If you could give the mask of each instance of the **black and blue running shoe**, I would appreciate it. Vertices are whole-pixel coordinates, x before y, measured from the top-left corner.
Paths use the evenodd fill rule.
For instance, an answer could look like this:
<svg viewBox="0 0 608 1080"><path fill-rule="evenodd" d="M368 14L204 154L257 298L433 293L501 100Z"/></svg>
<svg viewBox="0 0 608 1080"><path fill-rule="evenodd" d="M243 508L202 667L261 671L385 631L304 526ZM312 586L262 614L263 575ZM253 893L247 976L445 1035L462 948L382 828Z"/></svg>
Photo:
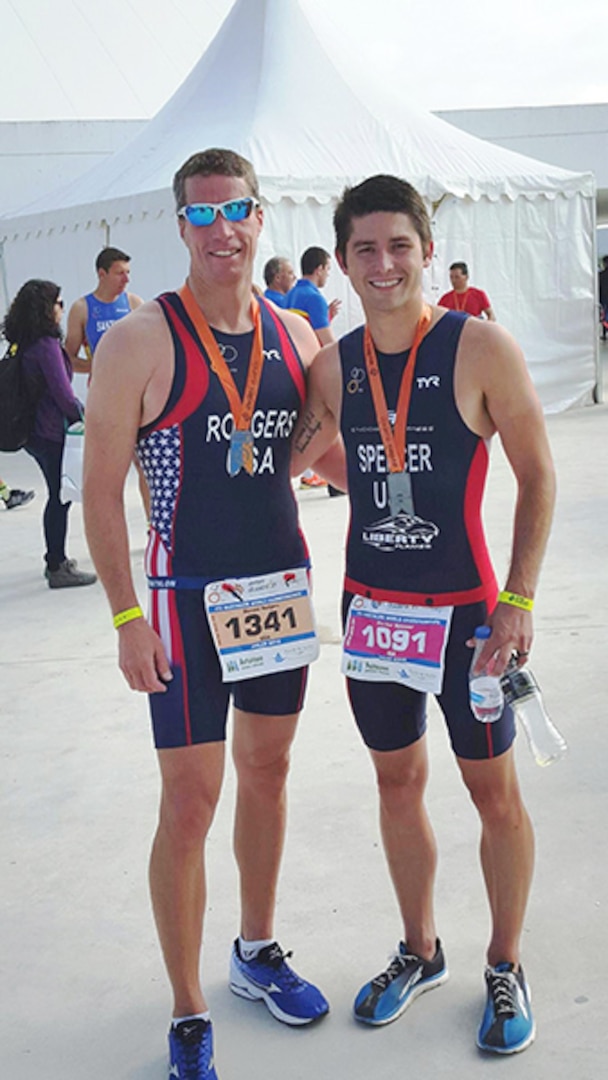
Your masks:
<svg viewBox="0 0 608 1080"><path fill-rule="evenodd" d="M487 997L484 1013L477 1037L477 1046L482 1050L500 1054L508 1054L520 1052L528 1047L535 1037L535 1025L531 1009L531 997L521 965L516 971L514 964L500 963L495 967L487 966L485 970Z"/></svg>
<svg viewBox="0 0 608 1080"><path fill-rule="evenodd" d="M356 1020L372 1025L384 1025L396 1020L406 1009L417 996L445 982L448 978L448 972L441 944L437 938L435 955L431 960L427 960L411 952L404 942L400 942L398 950L386 970L364 985L355 999L354 1013Z"/></svg>

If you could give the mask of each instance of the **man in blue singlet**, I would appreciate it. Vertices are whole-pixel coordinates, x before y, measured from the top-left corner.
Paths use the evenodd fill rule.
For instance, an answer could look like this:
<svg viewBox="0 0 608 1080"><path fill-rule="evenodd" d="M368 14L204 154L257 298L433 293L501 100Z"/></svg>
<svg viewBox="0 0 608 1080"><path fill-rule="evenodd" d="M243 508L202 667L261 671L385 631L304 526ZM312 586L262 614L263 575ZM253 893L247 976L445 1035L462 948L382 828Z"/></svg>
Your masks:
<svg viewBox="0 0 608 1080"><path fill-rule="evenodd" d="M475 626L487 623L492 632L476 664L500 675L513 655L524 664L532 643L532 604L554 504L554 473L541 409L519 347L500 325L424 304L421 278L433 255L430 223L422 198L407 182L388 176L376 176L344 192L334 215L338 261L361 299L367 323L319 353L309 375L309 399L295 435L294 475L311 465L342 429L352 513L346 555L344 664L352 710L377 772L384 846L403 921L404 933L389 967L362 987L353 1004L356 1020L378 1026L397 1019L417 995L444 982L449 974L434 920L433 899L436 847L423 799L427 779L426 692L433 692L443 713L460 771L482 821L481 856L492 920L485 975L486 1003L476 1042L485 1051L507 1054L523 1050L535 1036L529 994L520 961L520 940L533 867L533 830L519 791L513 756L514 721L510 707L492 725L479 722L470 709L468 677ZM496 432L500 437L518 486L511 563L504 590L499 593L483 534L481 504L488 461L488 442Z"/></svg>
<svg viewBox="0 0 608 1080"><path fill-rule="evenodd" d="M138 295L126 291L130 277L130 256L116 247L106 247L98 254L95 265L99 281L94 291L80 298L73 303L68 314L66 339L65 346L75 372L90 373L93 355L102 336L110 326L144 303Z"/></svg>
<svg viewBox="0 0 608 1080"><path fill-rule="evenodd" d="M103 336L88 398L84 510L91 551L109 599L119 637L119 664L131 688L148 693L162 782L160 818L151 856L150 881L156 923L174 996L169 1075L194 1080L215 1080L210 1015L200 983L199 965L206 894L202 852L221 789L226 719L231 695L234 708L233 753L238 779L234 850L240 871L242 923L231 953L230 988L249 1001L263 1000L276 1018L292 1026L310 1023L329 1011L322 993L291 970L273 932L274 905L285 827L285 788L290 749L303 701L313 641L288 640L289 627L307 627L307 555L289 475L291 436L305 396L305 371L319 347L309 326L298 316L277 310L252 292L253 263L264 218L252 165L233 151L212 149L194 155L176 172L174 189L180 234L191 258L187 284L146 304ZM150 619L143 618L131 573L122 492L135 442L152 494L151 530L145 561L150 588ZM287 670L271 670L290 647L293 655ZM275 632L285 636L282 648L262 648ZM288 596L286 603L273 602L276 594Z"/></svg>

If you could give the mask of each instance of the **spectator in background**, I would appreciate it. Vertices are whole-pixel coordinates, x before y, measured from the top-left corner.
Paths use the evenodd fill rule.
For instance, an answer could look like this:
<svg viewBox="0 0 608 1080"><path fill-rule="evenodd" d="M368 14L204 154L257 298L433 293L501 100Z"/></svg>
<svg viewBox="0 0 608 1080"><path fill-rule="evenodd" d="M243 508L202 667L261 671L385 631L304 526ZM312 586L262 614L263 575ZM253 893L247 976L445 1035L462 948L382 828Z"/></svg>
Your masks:
<svg viewBox="0 0 608 1080"><path fill-rule="evenodd" d="M263 273L266 286L264 297L280 307L284 307L287 294L294 285L296 280L293 268L288 259L278 256L273 256L265 265Z"/></svg>
<svg viewBox="0 0 608 1080"><path fill-rule="evenodd" d="M48 487L48 499L44 510L43 523L46 546L44 575L51 589L90 585L96 581L96 575L79 570L75 561L67 558L65 547L69 503L62 503L60 496L65 421L72 423L82 418L83 405L75 396L71 387L72 367L62 341L61 320L64 306L59 286L50 281L34 279L23 284L13 301L4 322L3 332L8 342L19 349L27 380L33 385L44 382L44 389L38 403L33 431L25 447L40 467Z"/></svg>
<svg viewBox="0 0 608 1080"><path fill-rule="evenodd" d="M439 306L452 310L461 311L480 318L485 318L490 321L497 321L487 295L483 290L470 286L468 282L469 276L468 268L466 262L453 262L449 269L450 280L452 285L452 290L442 296L439 302Z"/></svg>

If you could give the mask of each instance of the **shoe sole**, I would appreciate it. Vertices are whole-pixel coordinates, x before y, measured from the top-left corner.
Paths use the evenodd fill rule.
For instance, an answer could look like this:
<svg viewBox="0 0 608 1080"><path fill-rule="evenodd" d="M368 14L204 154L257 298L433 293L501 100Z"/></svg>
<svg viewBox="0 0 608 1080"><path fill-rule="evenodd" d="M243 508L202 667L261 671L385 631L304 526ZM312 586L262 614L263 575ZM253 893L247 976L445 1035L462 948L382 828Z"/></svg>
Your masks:
<svg viewBox="0 0 608 1080"><path fill-rule="evenodd" d="M448 981L449 977L449 972L447 968L432 980L427 980L422 984L415 986L405 998L398 1008L391 1016L384 1019L378 1019L359 1016L353 1008L353 1015L357 1021L372 1026L385 1026L395 1021L403 1014L416 998L426 992L436 988Z"/></svg>
<svg viewBox="0 0 608 1080"><path fill-rule="evenodd" d="M534 1041L536 1033L535 1023L531 1032L525 1040L516 1046L507 1048L503 1048L485 1045L477 1038L476 1043L479 1050L486 1053L490 1053L502 1055L509 1055L522 1052Z"/></svg>
<svg viewBox="0 0 608 1080"><path fill-rule="evenodd" d="M271 996L262 989L235 982L232 977L228 985L231 991L238 996L252 1002L262 1001L274 1017L280 1021L290 1026L302 1026L313 1023L328 1014L329 1007L325 1012L312 1017L296 1017L281 1010Z"/></svg>

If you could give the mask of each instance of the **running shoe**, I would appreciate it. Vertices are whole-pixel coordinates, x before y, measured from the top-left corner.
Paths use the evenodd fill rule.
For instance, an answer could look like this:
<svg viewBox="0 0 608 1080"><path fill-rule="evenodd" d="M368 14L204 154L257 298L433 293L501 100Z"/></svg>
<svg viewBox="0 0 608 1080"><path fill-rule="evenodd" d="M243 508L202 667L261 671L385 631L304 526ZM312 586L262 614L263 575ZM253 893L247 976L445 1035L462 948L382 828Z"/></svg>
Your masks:
<svg viewBox="0 0 608 1080"><path fill-rule="evenodd" d="M180 1080L218 1080L213 1058L213 1034L211 1022L199 1018L181 1021L178 1025L172 1025L169 1032L169 1080L176 1078Z"/></svg>
<svg viewBox="0 0 608 1080"><path fill-rule="evenodd" d="M318 488L327 486L327 482L322 478L316 474L313 473L310 475L303 474L300 480L300 488L308 489L309 488Z"/></svg>
<svg viewBox="0 0 608 1080"><path fill-rule="evenodd" d="M409 951L404 941L399 943L398 951L394 956L386 970L364 985L355 999L354 1008L355 1018L361 1022L373 1025L384 1025L396 1020L417 996L447 981L448 971L440 941L437 938L435 955L431 960L427 960Z"/></svg>
<svg viewBox="0 0 608 1080"><path fill-rule="evenodd" d="M8 510L28 504L35 496L35 492L33 490L27 491L13 488L8 498L5 502L6 509Z"/></svg>
<svg viewBox="0 0 608 1080"><path fill-rule="evenodd" d="M251 1001L263 1000L274 1017L288 1025L304 1025L319 1019L329 1011L329 1004L319 989L296 974L286 962L292 952L284 953L277 941L265 947L250 961L244 961L241 955L237 938L234 944L231 956L230 973L230 988L234 993Z"/></svg>
<svg viewBox="0 0 608 1080"><path fill-rule="evenodd" d="M523 1051L535 1038L535 1025L532 1013L530 992L521 966L516 970L514 965L509 963L500 963L495 967L487 966L485 970L485 978L487 989L486 1007L477 1037L477 1046L482 1050L500 1054L509 1054Z"/></svg>

